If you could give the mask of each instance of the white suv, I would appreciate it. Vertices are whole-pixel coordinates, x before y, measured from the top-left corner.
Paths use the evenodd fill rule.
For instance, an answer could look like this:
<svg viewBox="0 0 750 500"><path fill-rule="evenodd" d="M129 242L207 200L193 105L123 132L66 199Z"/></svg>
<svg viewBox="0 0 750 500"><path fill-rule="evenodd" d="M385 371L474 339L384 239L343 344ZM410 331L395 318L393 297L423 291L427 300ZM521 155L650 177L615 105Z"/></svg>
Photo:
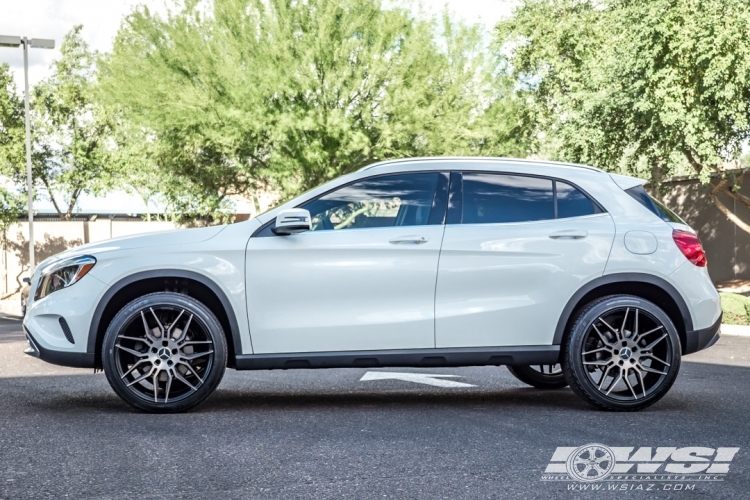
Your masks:
<svg viewBox="0 0 750 500"><path fill-rule="evenodd" d="M709 347L717 340L721 317L720 299L708 276L703 248L692 229L644 191L643 181L577 165L509 159L465 158L427 158L381 162L328 183L252 220L231 225L121 238L75 248L42 262L34 275L24 324L29 344L28 353L48 362L77 367L102 368L115 392L131 405L147 411L174 412L198 405L216 389L227 366L238 370L351 367L506 365L521 381L542 389L569 386L584 400L603 409L636 410L654 403L668 391L679 371L681 356Z"/></svg>

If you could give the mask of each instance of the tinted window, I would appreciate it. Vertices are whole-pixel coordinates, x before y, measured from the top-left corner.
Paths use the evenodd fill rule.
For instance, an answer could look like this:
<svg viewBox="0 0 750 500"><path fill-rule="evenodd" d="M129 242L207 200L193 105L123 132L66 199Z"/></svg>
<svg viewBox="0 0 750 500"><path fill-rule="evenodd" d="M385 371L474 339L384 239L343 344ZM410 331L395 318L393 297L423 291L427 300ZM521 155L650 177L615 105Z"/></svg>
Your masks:
<svg viewBox="0 0 750 500"><path fill-rule="evenodd" d="M433 173L411 173L375 177L356 182L325 195L302 206L310 212L312 219L312 230L337 230L344 229L423 225L431 223L430 216L439 178L445 174ZM442 218L434 223L439 224L443 222Z"/></svg>
<svg viewBox="0 0 750 500"><path fill-rule="evenodd" d="M685 224L683 220L659 201L653 198L647 193L642 185L624 191L627 193L633 198L650 211L663 220L667 222L671 222Z"/></svg>
<svg viewBox="0 0 750 500"><path fill-rule="evenodd" d="M579 190L572 186L564 182L556 181L557 209L557 214L558 218L566 218L590 215L598 213L598 209L590 199Z"/></svg>
<svg viewBox="0 0 750 500"><path fill-rule="evenodd" d="M554 202L552 180L521 176L464 172L463 176L462 205L462 224L522 222L550 219L554 219Z"/></svg>

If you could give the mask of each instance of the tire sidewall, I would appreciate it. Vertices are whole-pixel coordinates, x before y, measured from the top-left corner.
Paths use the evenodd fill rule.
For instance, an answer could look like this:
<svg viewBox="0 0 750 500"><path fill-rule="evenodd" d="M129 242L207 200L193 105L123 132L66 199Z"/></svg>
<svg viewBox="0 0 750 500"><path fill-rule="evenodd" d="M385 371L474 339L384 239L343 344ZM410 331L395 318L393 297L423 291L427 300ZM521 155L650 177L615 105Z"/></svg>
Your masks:
<svg viewBox="0 0 750 500"><path fill-rule="evenodd" d="M539 389L560 389L566 387L568 383L564 375L564 371L553 375L547 374L543 374L535 370L530 365L508 365L507 368L517 379L526 384Z"/></svg>
<svg viewBox="0 0 750 500"><path fill-rule="evenodd" d="M204 304L189 296L172 292L159 292L142 296L130 302L119 311L110 323L105 334L102 346L102 360L103 370L112 388L122 399L135 408L149 412L175 412L184 411L198 405L211 395L222 379L227 365L227 350L225 334L218 319ZM158 306L172 306L185 309L196 315L206 326L213 342L214 356L212 367L202 385L187 398L171 403L151 403L131 392L117 372L115 358L115 342L121 330L133 315L147 308Z"/></svg>
<svg viewBox="0 0 750 500"><path fill-rule="evenodd" d="M681 362L681 344L677 330L670 318L663 310L651 302L634 296L615 296L604 298L594 302L584 309L571 328L566 342L564 372L571 388L589 402L601 408L626 411L642 409L660 400L670 389L678 375ZM672 362L667 375L659 387L645 398L629 401L621 401L610 398L601 393L590 378L582 360L583 344L588 330L596 319L611 310L626 307L636 307L649 313L661 322L668 334L671 341L672 353Z"/></svg>

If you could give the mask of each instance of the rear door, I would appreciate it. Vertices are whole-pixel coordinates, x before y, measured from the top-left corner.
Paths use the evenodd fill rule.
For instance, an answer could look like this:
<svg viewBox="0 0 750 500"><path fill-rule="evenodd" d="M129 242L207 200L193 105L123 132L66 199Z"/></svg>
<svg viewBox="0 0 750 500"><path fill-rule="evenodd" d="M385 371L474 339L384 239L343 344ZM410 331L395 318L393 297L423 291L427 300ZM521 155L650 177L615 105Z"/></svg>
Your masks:
<svg viewBox="0 0 750 500"><path fill-rule="evenodd" d="M454 172L451 177L451 190L448 216L439 263L435 310L436 318L436 347L464 347L550 345L562 310L573 293L586 282L603 273L614 236L614 224L610 216L581 190L569 182L527 175L479 172Z"/></svg>

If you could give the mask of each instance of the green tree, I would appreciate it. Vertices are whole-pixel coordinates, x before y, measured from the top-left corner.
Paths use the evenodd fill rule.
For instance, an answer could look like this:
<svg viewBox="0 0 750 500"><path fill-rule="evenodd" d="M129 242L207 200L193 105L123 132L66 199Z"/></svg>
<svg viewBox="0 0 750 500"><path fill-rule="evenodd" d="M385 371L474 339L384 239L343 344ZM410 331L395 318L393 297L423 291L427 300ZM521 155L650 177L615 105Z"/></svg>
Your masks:
<svg viewBox="0 0 750 500"><path fill-rule="evenodd" d="M19 96L11 73L7 64L1 64L0 69L0 175L4 180L9 181L15 177L17 172L26 171L24 105L22 100ZM21 193L14 192L11 186L3 185L0 189L0 231L4 234L10 224L16 221L19 215L24 212L26 203Z"/></svg>
<svg viewBox="0 0 750 500"><path fill-rule="evenodd" d="M81 36L82 26L78 25L64 37L61 47L61 57L53 63L53 74L33 88L34 142L34 177L44 187L60 217L64 219L70 219L81 193L103 193L112 187L113 172L108 163L108 143L111 132L111 116L96 102L96 53L91 51Z"/></svg>
<svg viewBox="0 0 750 500"><path fill-rule="evenodd" d="M750 226L728 210L717 196L720 192L750 207L750 200L736 190L745 170L738 171L741 148L750 135L750 15L746 0L526 0L517 8L513 17L497 26L497 42L507 57L530 105L528 110L538 126L557 147L555 154L562 159L590 163L609 170L628 172L649 177L657 188L662 179L676 173L694 173L705 183L716 206L741 228L750 233Z"/></svg>
<svg viewBox="0 0 750 500"><path fill-rule="evenodd" d="M112 54L102 68L103 97L135 125L151 132L159 143L158 164L176 178L189 184L199 207L217 206L231 194L251 194L269 185L287 197L381 159L404 156L456 154L525 155L529 138L512 91L512 82L503 76L497 59L487 57L480 28L457 24L446 18L419 21L403 8L384 8L378 0L216 0L211 3L188 2L164 20L142 7L126 19L120 31Z"/></svg>

